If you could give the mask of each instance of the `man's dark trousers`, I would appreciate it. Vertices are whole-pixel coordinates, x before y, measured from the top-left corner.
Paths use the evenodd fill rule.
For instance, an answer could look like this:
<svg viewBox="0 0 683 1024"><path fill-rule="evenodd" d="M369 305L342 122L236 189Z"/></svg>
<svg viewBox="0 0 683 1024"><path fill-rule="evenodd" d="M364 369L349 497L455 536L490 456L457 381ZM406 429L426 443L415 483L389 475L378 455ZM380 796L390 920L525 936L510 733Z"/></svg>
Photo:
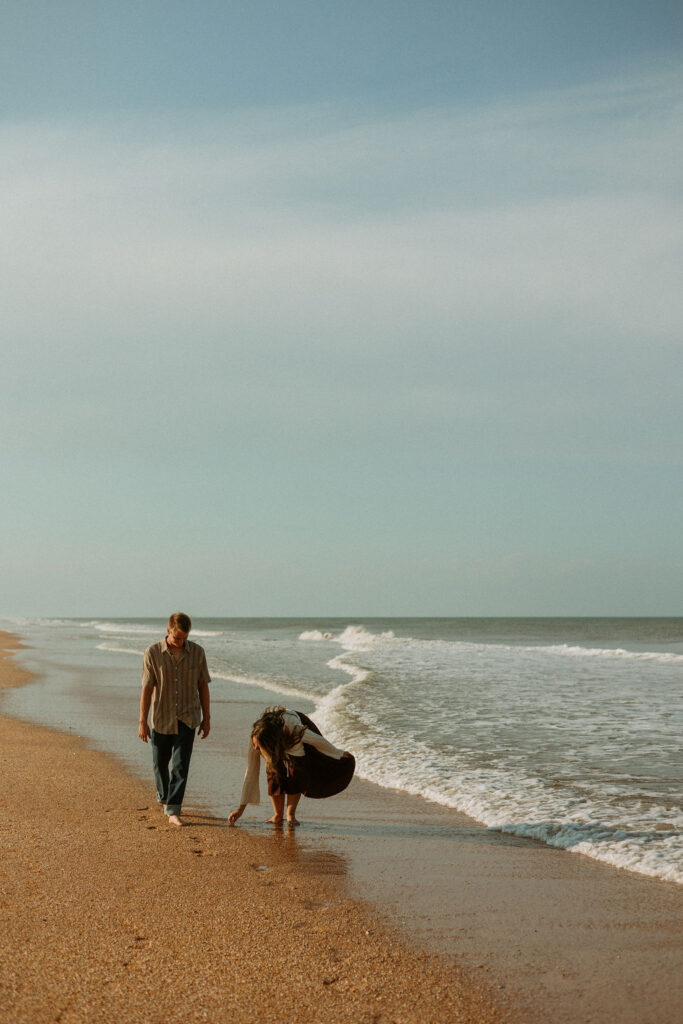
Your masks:
<svg viewBox="0 0 683 1024"><path fill-rule="evenodd" d="M190 762L195 735L195 731L178 719L178 734L166 734L151 730L151 738L153 757L153 765L158 801L164 804L166 815L180 814L189 771Z"/></svg>

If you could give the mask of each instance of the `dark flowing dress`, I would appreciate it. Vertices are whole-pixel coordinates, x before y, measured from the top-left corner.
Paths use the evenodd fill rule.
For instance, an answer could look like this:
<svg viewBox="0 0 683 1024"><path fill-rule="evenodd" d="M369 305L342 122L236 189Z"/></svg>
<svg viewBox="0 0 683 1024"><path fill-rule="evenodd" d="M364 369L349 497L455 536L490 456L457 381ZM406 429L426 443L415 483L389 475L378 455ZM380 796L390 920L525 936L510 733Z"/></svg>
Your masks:
<svg viewBox="0 0 683 1024"><path fill-rule="evenodd" d="M309 798L320 799L335 795L348 787L355 770L355 758L351 755L337 759L324 754L309 744L303 739L304 756L291 756L278 763L275 770L266 769L269 796L277 796L283 794L302 794ZM311 719L302 712L296 712L304 727L322 736L321 731Z"/></svg>

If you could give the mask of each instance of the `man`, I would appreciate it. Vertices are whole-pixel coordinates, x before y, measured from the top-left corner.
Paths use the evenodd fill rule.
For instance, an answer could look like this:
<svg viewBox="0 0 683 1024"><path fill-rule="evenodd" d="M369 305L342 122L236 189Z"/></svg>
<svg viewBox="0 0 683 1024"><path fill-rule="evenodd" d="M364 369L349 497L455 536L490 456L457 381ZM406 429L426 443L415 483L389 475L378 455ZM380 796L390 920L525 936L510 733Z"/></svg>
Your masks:
<svg viewBox="0 0 683 1024"><path fill-rule="evenodd" d="M191 628L191 618L182 612L170 615L165 639L149 647L144 653L140 710L139 737L146 743L151 737L154 772L158 801L163 804L169 823L178 826L185 825L180 816L196 729L205 740L210 730L209 674L204 649L187 638ZM150 705L152 709L152 728L150 733L148 721Z"/></svg>

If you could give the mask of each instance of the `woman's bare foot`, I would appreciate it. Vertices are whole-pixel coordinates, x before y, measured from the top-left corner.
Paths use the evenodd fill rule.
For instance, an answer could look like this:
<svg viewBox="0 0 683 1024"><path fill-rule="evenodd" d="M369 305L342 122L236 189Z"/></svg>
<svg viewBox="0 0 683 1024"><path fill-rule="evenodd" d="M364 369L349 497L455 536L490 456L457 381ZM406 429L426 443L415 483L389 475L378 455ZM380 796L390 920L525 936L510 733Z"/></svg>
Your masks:
<svg viewBox="0 0 683 1024"><path fill-rule="evenodd" d="M185 825L184 821L176 814L167 815L169 823L176 826L181 827Z"/></svg>
<svg viewBox="0 0 683 1024"><path fill-rule="evenodd" d="M288 826L295 827L300 825L302 823L293 815L288 815L286 820Z"/></svg>
<svg viewBox="0 0 683 1024"><path fill-rule="evenodd" d="M268 819L266 823L278 824L282 824L283 820L282 815L275 815Z"/></svg>

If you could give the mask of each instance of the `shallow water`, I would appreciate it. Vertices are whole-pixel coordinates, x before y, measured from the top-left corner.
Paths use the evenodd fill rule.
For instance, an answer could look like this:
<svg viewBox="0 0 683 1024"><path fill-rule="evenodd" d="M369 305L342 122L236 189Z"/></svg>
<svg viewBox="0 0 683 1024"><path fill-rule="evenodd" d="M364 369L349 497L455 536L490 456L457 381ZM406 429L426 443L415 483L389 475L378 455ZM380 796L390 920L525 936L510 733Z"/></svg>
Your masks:
<svg viewBox="0 0 683 1024"><path fill-rule="evenodd" d="M681 762L683 633L682 619L436 619L338 620L207 619L196 621L192 637L205 647L213 679L213 701L279 701L311 713L330 740L356 753L359 775L388 788L402 790L459 810L494 829L533 838L659 878L683 882L683 766ZM139 695L140 658L144 648L165 632L163 620L5 620L1 625L23 636L33 649L21 656L28 668L43 674L42 689L26 688L6 695L5 711L88 735L138 767L147 753L136 743L129 724ZM205 771L223 778L222 760L229 751L214 746ZM104 732L100 714L103 699L110 711Z"/></svg>

